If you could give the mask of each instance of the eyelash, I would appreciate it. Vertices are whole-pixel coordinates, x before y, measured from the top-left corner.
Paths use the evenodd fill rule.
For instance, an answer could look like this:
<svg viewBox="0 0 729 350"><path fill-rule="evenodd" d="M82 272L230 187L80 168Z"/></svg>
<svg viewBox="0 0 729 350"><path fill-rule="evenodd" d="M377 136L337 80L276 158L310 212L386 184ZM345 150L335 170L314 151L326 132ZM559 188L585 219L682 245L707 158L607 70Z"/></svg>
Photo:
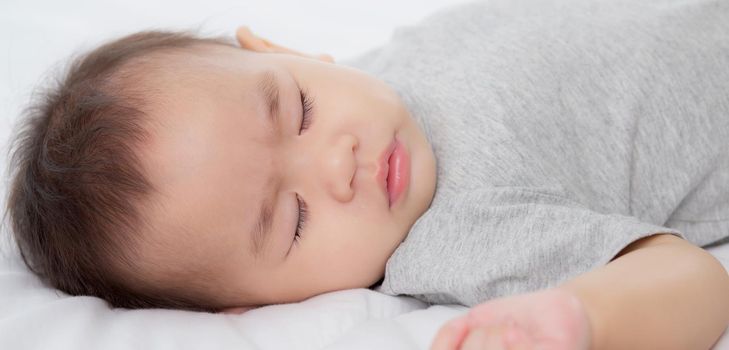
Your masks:
<svg viewBox="0 0 729 350"><path fill-rule="evenodd" d="M300 93L302 108L302 122L301 122L299 134L307 129L311 123L311 112L313 108L313 100L308 96L306 92L300 89ZM298 216L297 225L294 237L294 242L299 242L304 225L306 222L308 214L306 203L297 194L296 197L298 205Z"/></svg>
<svg viewBox="0 0 729 350"><path fill-rule="evenodd" d="M313 109L313 105L314 101L309 97L305 91L300 90L301 101L303 113L302 114L302 121L300 126L299 135L304 131L310 127L311 121L311 110Z"/></svg>
<svg viewBox="0 0 729 350"><path fill-rule="evenodd" d="M299 209L299 215L298 217L294 240L297 242L301 239L301 232L307 219L308 214L307 205L297 194L296 197L298 203Z"/></svg>

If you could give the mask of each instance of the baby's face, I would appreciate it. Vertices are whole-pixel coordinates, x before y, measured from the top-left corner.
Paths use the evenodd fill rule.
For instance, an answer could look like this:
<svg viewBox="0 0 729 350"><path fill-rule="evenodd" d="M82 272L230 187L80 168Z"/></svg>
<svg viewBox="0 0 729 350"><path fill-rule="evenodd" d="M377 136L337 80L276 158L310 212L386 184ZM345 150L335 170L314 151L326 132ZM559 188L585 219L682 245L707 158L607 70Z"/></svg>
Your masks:
<svg viewBox="0 0 729 350"><path fill-rule="evenodd" d="M151 115L156 124L142 160L159 192L152 195L151 209L144 213L155 229L144 233L149 242L138 247L139 260L147 277L162 281L174 275L194 283L207 280L210 296L225 307L299 301L327 291L371 286L383 276L387 259L405 237L413 223L429 207L435 188L435 159L428 142L396 93L382 81L351 68L291 54L255 52L232 47L210 45L169 60L168 69L155 78L155 107ZM386 183L388 154L395 140L402 145L410 162L404 189L396 201L389 203ZM301 91L305 92L311 107L302 126L303 110ZM269 109L267 91L279 97ZM295 237L300 223L300 238Z"/></svg>

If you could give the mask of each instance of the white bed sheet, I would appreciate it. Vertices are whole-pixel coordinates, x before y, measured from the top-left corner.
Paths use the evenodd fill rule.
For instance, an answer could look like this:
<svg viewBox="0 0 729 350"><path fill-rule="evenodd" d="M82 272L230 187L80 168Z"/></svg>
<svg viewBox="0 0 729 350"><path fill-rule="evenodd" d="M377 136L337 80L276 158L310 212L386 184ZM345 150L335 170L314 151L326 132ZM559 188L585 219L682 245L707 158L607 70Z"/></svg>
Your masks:
<svg viewBox="0 0 729 350"><path fill-rule="evenodd" d="M293 349L427 349L438 328L446 321L466 311L465 307L454 305L429 306L413 298L388 296L366 289L348 290L321 295L299 303L264 307L241 315L219 315L167 310L111 310L101 300L89 297L70 297L41 285L38 279L25 268L7 240L2 239L0 246L0 349ZM350 57L386 40L396 26L413 23L439 8L461 0L375 0L352 2L276 0L258 1L211 0L205 1L150 1L146 0L86 1L79 0L55 1L3 0L0 4L0 114L0 137L5 155L11 128L35 86L61 66L67 57L75 51L92 47L103 39L145 28L183 28L200 27L204 33L217 34L230 33L239 24L249 25L258 33L282 44L310 53L329 53L339 59ZM712 250L729 267L729 244ZM714 349L729 350L729 336L725 335ZM4 197L7 184L4 178L1 190ZM1 165L5 171L6 160L2 156Z"/></svg>
<svg viewBox="0 0 729 350"><path fill-rule="evenodd" d="M448 320L467 311L466 307L455 305L429 305L409 297L393 297L365 289L348 290L323 294L299 303L268 306L240 315L209 314L169 310L111 310L100 299L89 297L69 297L41 285L36 277L28 272L15 254L9 254L0 263L0 348L7 349L175 349L389 349L413 350L427 349L439 327ZM729 268L729 244L710 250ZM718 350L729 350L729 337L726 333L713 349Z"/></svg>

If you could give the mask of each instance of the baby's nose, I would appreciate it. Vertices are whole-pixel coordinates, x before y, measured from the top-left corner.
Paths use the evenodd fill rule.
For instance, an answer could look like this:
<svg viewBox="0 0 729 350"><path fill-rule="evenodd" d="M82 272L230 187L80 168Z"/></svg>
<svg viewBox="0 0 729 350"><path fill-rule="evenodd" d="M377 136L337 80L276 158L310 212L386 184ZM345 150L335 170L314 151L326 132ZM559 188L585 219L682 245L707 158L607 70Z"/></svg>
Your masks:
<svg viewBox="0 0 729 350"><path fill-rule="evenodd" d="M352 184L357 167L355 153L358 146L358 139L354 136L350 134L343 134L336 139L325 151L322 167L323 175L328 189L337 200L345 202L351 200L354 195Z"/></svg>

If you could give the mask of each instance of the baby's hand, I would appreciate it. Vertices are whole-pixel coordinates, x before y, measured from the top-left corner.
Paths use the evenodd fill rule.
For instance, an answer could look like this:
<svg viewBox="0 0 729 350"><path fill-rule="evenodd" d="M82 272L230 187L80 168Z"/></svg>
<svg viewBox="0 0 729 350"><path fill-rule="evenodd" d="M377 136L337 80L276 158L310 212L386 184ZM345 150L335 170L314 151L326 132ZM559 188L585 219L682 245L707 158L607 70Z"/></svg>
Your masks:
<svg viewBox="0 0 729 350"><path fill-rule="evenodd" d="M518 350L533 349L548 350L565 349L569 350L588 349L590 342L590 327L588 318L582 302L571 292L555 288L531 293L496 299L473 307L467 314L450 321L439 330L430 350L468 350L501 349Z"/></svg>

